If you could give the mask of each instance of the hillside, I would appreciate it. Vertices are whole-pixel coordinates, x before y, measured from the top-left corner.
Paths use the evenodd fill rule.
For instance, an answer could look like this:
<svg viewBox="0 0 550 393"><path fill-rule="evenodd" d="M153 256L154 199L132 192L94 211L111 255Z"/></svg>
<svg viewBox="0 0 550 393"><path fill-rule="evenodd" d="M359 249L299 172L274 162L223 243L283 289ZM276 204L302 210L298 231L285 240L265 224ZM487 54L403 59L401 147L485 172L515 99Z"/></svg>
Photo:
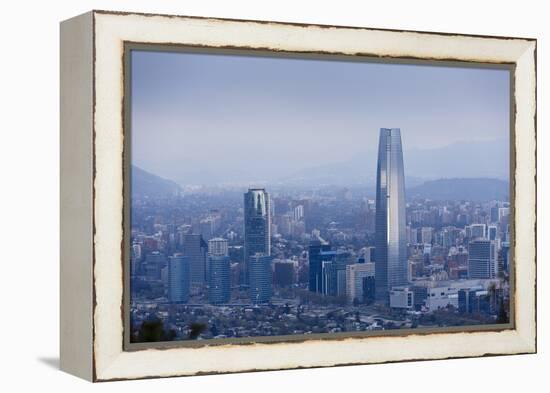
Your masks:
<svg viewBox="0 0 550 393"><path fill-rule="evenodd" d="M176 194L181 190L179 185L174 182L155 175L135 166L131 166L131 178L132 196L142 196L157 197L172 196Z"/></svg>

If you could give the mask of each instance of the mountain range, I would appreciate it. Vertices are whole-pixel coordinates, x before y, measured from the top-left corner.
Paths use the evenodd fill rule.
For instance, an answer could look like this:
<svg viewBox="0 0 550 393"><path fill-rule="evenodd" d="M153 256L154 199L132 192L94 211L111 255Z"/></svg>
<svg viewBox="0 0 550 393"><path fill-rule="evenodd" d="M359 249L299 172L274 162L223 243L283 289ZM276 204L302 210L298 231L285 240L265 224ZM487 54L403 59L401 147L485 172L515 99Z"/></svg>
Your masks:
<svg viewBox="0 0 550 393"><path fill-rule="evenodd" d="M444 200L461 200L480 201L499 200L503 201L509 199L509 183L500 179L486 178L455 178L451 179L441 179L425 182L419 185L406 190L407 199L417 198L421 199Z"/></svg>
<svg viewBox="0 0 550 393"><path fill-rule="evenodd" d="M417 198L437 200L469 200L476 201L499 200L507 200L509 193L509 183L503 180L492 178L446 178L421 182L417 178L414 184L407 183L406 195L408 199ZM163 197L174 196L184 189L175 182L155 175L135 166L132 166L132 195L135 196ZM373 193L374 191L374 182L368 184L367 188Z"/></svg>
<svg viewBox="0 0 550 393"><path fill-rule="evenodd" d="M308 161L291 154L269 155L264 159L249 160L246 156L239 156L209 157L200 162L185 162L183 154L181 163L169 162L152 166L144 162L145 168L156 168L152 171L183 186L193 185L204 186L239 186L244 187L263 184L314 187L330 185L347 187L352 186L369 186L376 181L377 145L373 144L361 148L361 153L349 153L338 151L334 155L323 153L315 160ZM475 140L457 142L446 146L425 148L419 147L404 150L404 165L407 187L413 187L425 181L446 178L494 178L507 180L509 175L509 145L507 139Z"/></svg>
<svg viewBox="0 0 550 393"><path fill-rule="evenodd" d="M403 154L407 187L413 187L426 181L447 178L484 178L507 179L509 171L509 158L508 143L504 140L461 142L437 148L405 150ZM282 178L276 179L274 183L309 185L329 184L338 185L375 184L376 178L377 152L371 150L359 155L355 155L347 161L336 163L330 163L320 166L302 169Z"/></svg>

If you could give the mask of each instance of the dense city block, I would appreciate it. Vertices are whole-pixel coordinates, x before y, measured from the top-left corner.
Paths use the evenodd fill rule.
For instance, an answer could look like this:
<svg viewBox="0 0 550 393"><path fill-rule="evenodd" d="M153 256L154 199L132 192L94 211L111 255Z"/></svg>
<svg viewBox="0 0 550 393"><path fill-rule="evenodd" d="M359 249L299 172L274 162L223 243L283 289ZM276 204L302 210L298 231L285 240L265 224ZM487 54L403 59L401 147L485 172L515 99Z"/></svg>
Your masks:
<svg viewBox="0 0 550 393"><path fill-rule="evenodd" d="M292 335L480 325L508 323L510 312L510 205L506 200L434 200L400 196L394 201L397 189L384 189L385 179L378 179L377 188L321 186L315 189L273 185L265 188L219 187L189 187L171 195L158 196L132 195L129 275L131 279L131 342L139 342ZM388 184L395 180L388 174ZM388 129L389 143L393 131Z"/></svg>

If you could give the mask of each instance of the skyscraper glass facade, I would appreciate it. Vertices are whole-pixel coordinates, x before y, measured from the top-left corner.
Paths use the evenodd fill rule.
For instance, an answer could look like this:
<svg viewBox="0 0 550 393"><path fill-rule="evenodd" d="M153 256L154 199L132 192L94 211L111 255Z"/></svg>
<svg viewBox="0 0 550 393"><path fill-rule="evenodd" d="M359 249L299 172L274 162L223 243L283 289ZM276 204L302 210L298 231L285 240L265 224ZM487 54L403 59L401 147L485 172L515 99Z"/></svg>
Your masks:
<svg viewBox="0 0 550 393"><path fill-rule="evenodd" d="M230 298L230 259L228 256L218 255L211 255L209 258L210 269L209 269L208 292L208 296L210 304L216 304L227 303Z"/></svg>
<svg viewBox="0 0 550 393"><path fill-rule="evenodd" d="M395 128L391 129L382 128L380 131L377 170L375 240L376 252L375 277L376 287L376 297L378 301L388 302L390 288L408 284L407 274L406 224L404 170L401 136L400 129Z"/></svg>
<svg viewBox="0 0 550 393"><path fill-rule="evenodd" d="M250 301L255 304L266 303L271 299L272 293L272 279L271 256L259 253L257 253L249 258L249 284Z"/></svg>
<svg viewBox="0 0 550 393"><path fill-rule="evenodd" d="M335 254L331 250L331 245L325 244L318 240L312 240L309 244L308 256L309 258L309 283L308 287L310 292L322 293L322 284L323 280L322 273L322 262L327 259L326 253L330 253Z"/></svg>
<svg viewBox="0 0 550 393"><path fill-rule="evenodd" d="M244 195L244 261L245 265L244 274L244 279L245 285L249 283L250 269L250 257L258 253L263 254L267 256L271 256L271 228L270 201L269 194L263 189L250 189Z"/></svg>
<svg viewBox="0 0 550 393"><path fill-rule="evenodd" d="M498 272L497 253L495 242L487 239L477 239L469 243L468 268L470 278L490 279L497 277Z"/></svg>
<svg viewBox="0 0 550 393"><path fill-rule="evenodd" d="M211 304L220 304L229 302L230 298L231 279L230 272L230 259L227 253L228 251L227 240L220 238L210 239L208 243L208 299Z"/></svg>
<svg viewBox="0 0 550 393"><path fill-rule="evenodd" d="M170 302L176 303L187 302L189 298L190 274L190 259L180 254L176 254L173 256L169 257L168 266L168 279L169 285L168 292Z"/></svg>
<svg viewBox="0 0 550 393"><path fill-rule="evenodd" d="M195 286L202 286L206 281L207 268L206 263L207 245L201 234L186 234L184 237L183 248L185 256L189 257L190 265L190 270L191 284Z"/></svg>

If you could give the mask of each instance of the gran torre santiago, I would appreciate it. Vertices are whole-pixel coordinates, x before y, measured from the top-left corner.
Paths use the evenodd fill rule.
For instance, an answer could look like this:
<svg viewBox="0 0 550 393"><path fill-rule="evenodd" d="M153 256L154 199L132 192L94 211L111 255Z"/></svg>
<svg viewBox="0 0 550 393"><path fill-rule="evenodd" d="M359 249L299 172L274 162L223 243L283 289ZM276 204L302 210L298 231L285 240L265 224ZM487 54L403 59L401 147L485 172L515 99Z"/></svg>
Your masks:
<svg viewBox="0 0 550 393"><path fill-rule="evenodd" d="M393 286L408 285L407 265L406 226L405 199L404 168L400 128L380 128L377 169L376 198L375 241L376 252L375 257L375 286L376 300L385 303L389 302L389 292Z"/></svg>

